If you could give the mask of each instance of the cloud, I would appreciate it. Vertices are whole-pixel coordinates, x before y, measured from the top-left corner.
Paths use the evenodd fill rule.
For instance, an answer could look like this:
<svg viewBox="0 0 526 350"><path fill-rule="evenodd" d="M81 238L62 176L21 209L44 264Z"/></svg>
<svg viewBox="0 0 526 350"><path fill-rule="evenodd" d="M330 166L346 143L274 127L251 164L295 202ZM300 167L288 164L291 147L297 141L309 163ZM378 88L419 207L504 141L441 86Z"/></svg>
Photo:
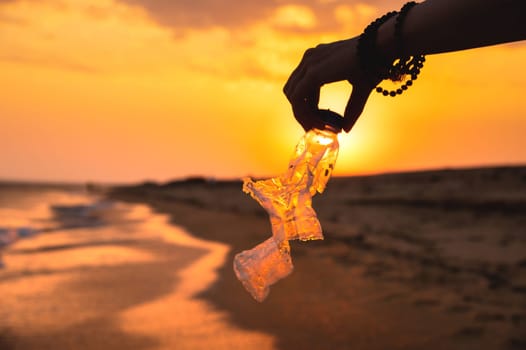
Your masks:
<svg viewBox="0 0 526 350"><path fill-rule="evenodd" d="M0 60L89 73L128 69L135 70L150 70L156 67L186 67L191 70L217 77L262 79L274 81L284 80L305 49L318 43L336 40L358 34L368 22L393 3L386 0L359 1L355 0L267 0L263 1L229 0L109 0L68 2L64 0L0 0L0 20L11 32L9 39L0 50ZM31 25L26 28L15 28L16 21L26 21ZM46 17L54 20L40 21Z"/></svg>
<svg viewBox="0 0 526 350"><path fill-rule="evenodd" d="M0 54L0 62L6 62L22 64L26 64L63 70L64 69L78 72L91 74L96 73L100 73L100 70L94 67L81 63L75 62L61 58L55 57L41 57L25 55L26 56L13 54L12 55L6 54Z"/></svg>
<svg viewBox="0 0 526 350"><path fill-rule="evenodd" d="M205 29L211 27L221 27L233 29L243 27L250 24L274 18L279 20L270 24L275 26L279 29L286 30L297 29L303 31L307 29L326 31L336 30L342 26L335 17L335 10L342 5L352 6L357 5L361 1L343 0L294 0L290 1L270 0L260 1L238 0L117 0L127 4L143 8L154 20L163 25L177 30L192 29ZM367 1L368 6L384 9L394 5L392 1L382 0Z"/></svg>
<svg viewBox="0 0 526 350"><path fill-rule="evenodd" d="M4 14L0 12L0 23L6 23L16 25L26 25L29 23L28 22L19 17L11 16L13 15ZM1 2L3 0L0 0L0 4Z"/></svg>
<svg viewBox="0 0 526 350"><path fill-rule="evenodd" d="M176 28L202 28L218 26L223 27L234 27L243 25L263 16L267 16L277 5L277 1L273 0L261 1L216 0L179 0L175 1L171 0L118 0L128 4L135 5L144 8L155 20L164 25Z"/></svg>
<svg viewBox="0 0 526 350"><path fill-rule="evenodd" d="M113 0L118 4L129 6L141 11L159 24L170 29L176 34L181 34L188 30L203 30L219 27L234 31L243 30L247 27L257 23L263 23L283 33L301 34L317 33L321 32L328 33L341 31L345 27L337 15L337 11L343 7L354 8L364 7L375 8L381 11L395 8L399 5L388 0L313 0L270 0L260 1L238 0ZM44 3L61 11L67 10L73 5L63 0L0 0L0 6L16 3L26 4L25 9L30 8L30 3L39 4ZM94 5L83 6L85 11L97 18L108 16L110 7L98 8ZM4 15L0 20L9 21L8 17ZM366 14L367 20L373 19Z"/></svg>

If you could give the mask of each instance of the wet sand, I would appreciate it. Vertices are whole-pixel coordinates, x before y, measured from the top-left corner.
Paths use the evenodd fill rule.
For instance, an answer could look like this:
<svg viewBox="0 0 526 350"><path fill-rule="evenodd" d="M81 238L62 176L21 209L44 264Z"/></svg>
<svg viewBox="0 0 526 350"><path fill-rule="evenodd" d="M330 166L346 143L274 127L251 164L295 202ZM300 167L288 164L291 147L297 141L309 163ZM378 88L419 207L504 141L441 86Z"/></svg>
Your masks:
<svg viewBox="0 0 526 350"><path fill-rule="evenodd" d="M242 329L275 335L275 346L281 349L526 349L526 187L526 167L427 172L340 179L332 179L325 194L315 198L314 206L319 214L326 237L324 241L292 244L294 272L271 288L270 296L262 305L254 301L235 278L231 264L234 254L254 246L269 236L270 228L266 215L250 198L242 193L238 182L208 182L197 179L160 185L150 184L116 190L111 197L133 202L146 202L198 237L226 243L232 247L224 265L218 270L219 280L197 296L226 314L231 322Z"/></svg>
<svg viewBox="0 0 526 350"><path fill-rule="evenodd" d="M4 257L6 267L0 271L0 349L204 349L217 348L228 349L273 349L274 337L255 331L245 331L231 324L226 313L212 307L204 301L192 297L205 289L217 278L215 270L225 262L228 245L200 240L171 224L165 215L153 214L147 207L139 205L119 205L90 211L88 215L72 215L83 212L84 207L72 206L62 208L67 214L67 225L50 226L47 230L33 237L18 241L6 249Z"/></svg>

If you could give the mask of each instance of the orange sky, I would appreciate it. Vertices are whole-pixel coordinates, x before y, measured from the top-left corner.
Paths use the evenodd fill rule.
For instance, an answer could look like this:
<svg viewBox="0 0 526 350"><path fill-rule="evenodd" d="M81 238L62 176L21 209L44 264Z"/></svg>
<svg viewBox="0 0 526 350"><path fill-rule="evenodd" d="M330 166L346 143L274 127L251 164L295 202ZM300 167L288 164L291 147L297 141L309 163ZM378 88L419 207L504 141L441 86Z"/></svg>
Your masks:
<svg viewBox="0 0 526 350"><path fill-rule="evenodd" d="M196 175L224 178L250 174L264 176L282 172L302 131L293 119L289 104L280 89L306 49L317 44L356 35L373 19L388 10L399 8L404 1L377 0L360 2L351 0L264 1L76 0L0 0L0 179L91 181L122 181L159 180ZM341 137L341 150L336 169L336 175L374 173L386 171L455 166L526 163L526 69L526 47L525 42L429 57L416 85L402 96L392 100L374 94L353 131ZM323 106L341 111L351 87L341 82L323 90Z"/></svg>

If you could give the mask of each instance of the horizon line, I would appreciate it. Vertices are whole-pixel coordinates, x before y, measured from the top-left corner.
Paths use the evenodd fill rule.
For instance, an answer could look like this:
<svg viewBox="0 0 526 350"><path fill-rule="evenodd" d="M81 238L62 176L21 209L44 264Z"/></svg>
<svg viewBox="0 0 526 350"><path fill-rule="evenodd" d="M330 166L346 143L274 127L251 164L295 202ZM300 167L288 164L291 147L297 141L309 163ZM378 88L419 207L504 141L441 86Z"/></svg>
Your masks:
<svg viewBox="0 0 526 350"><path fill-rule="evenodd" d="M158 184L196 179L203 179L207 181L216 181L220 182L235 181L239 181L246 177L259 178L270 178L277 175L248 175L233 177L219 177L203 175L190 175L175 177L165 180L146 179L130 181L107 181L85 180L60 180L26 179L0 178L0 185L36 185L59 186L70 186L74 187L91 185L108 187L117 186L142 184L150 182ZM333 178L370 177L400 174L408 174L432 172L447 171L461 171L481 169L490 169L519 168L526 167L526 163L500 163L498 164L455 166L446 166L427 168L389 169L376 172L368 172L343 175L332 175Z"/></svg>

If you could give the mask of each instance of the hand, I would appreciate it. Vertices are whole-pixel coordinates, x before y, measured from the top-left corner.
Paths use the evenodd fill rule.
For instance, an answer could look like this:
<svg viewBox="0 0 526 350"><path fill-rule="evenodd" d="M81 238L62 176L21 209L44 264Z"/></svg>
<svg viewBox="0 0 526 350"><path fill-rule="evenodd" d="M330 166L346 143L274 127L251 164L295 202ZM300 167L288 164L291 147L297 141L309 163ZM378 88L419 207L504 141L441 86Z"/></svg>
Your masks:
<svg viewBox="0 0 526 350"><path fill-rule="evenodd" d="M358 37L321 45L306 51L299 65L292 73L284 87L284 92L291 104L295 118L302 126L306 130L323 127L323 123L317 113L321 86L328 83L345 80L349 81L353 87L351 95L345 110L343 130L349 132L363 110L366 102L372 90L380 81L378 77L366 75L363 71L356 53Z"/></svg>

